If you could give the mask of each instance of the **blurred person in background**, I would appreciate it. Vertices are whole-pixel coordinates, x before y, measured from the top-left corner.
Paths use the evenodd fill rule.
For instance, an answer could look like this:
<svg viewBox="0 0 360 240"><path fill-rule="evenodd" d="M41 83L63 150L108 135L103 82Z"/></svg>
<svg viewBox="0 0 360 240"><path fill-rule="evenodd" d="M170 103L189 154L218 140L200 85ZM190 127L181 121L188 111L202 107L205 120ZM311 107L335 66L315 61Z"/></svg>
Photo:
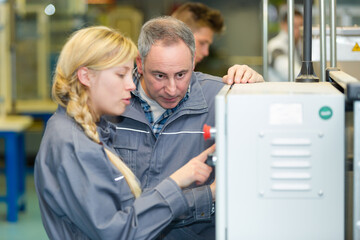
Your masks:
<svg viewBox="0 0 360 240"><path fill-rule="evenodd" d="M280 32L273 38L269 40L268 45L269 67L269 81L289 81L288 76L289 66L288 53L289 55L288 32L288 16L287 12L282 14L280 24ZM301 34L301 29L303 25L303 16L301 12L295 9L294 14L294 70L295 78L300 72L302 63L301 52L302 47Z"/></svg>
<svg viewBox="0 0 360 240"><path fill-rule="evenodd" d="M223 33L225 29L224 19L220 11L213 9L202 3L193 2L189 2L183 4L174 11L171 16L185 23L192 31L195 39L195 65L201 62L206 57L209 55L209 49L211 44L213 43L214 35ZM250 75L262 78L263 77L246 65L235 64L228 69L227 75L223 77L227 79L230 75L229 81L224 79L224 82L230 83L233 81L237 83L246 83ZM263 81L263 79L258 79L254 82ZM237 79L233 80L233 75ZM254 81L252 78L250 82Z"/></svg>
<svg viewBox="0 0 360 240"><path fill-rule="evenodd" d="M191 2L183 4L179 7L173 12L171 16L178 19L182 21L191 29L193 33L195 38L196 54L195 62L196 64L200 62L209 55L209 47L213 42L214 34L221 34L225 29L223 16L221 15L220 11L211 8L202 3Z"/></svg>

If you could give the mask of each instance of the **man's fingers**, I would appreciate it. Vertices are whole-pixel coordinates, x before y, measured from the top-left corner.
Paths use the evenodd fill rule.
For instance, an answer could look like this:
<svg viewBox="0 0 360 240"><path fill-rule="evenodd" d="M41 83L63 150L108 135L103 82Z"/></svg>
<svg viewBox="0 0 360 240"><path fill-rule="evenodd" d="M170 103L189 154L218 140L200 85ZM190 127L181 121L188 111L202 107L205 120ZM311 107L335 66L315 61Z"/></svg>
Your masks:
<svg viewBox="0 0 360 240"><path fill-rule="evenodd" d="M240 65L236 64L228 69L227 75L223 76L223 82L230 85L230 84L237 83L249 83L260 82L264 82L263 77L254 70L248 66L246 65Z"/></svg>
<svg viewBox="0 0 360 240"><path fill-rule="evenodd" d="M246 65L236 65L236 70L234 78L234 82L237 83L245 83L249 82L251 78L253 75L253 70L249 67Z"/></svg>
<svg viewBox="0 0 360 240"><path fill-rule="evenodd" d="M233 83L229 81L229 79L228 75L224 75L226 76L223 76L222 81L223 79L223 83L230 84L231 84Z"/></svg>
<svg viewBox="0 0 360 240"><path fill-rule="evenodd" d="M240 79L239 83L246 83L250 82L250 80L253 75L252 71L250 70L252 69L247 69L243 71L243 74L241 78Z"/></svg>
<svg viewBox="0 0 360 240"><path fill-rule="evenodd" d="M229 68L227 72L228 77L231 81L234 77L234 75L236 71L236 67L234 66L233 66Z"/></svg>

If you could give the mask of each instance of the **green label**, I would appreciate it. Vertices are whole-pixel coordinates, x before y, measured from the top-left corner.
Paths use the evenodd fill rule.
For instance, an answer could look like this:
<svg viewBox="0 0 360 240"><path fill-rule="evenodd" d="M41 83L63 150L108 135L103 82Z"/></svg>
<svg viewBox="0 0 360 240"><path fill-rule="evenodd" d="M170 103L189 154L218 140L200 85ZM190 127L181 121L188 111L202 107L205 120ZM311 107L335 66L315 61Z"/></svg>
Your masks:
<svg viewBox="0 0 360 240"><path fill-rule="evenodd" d="M331 118L333 114L333 112L331 108L327 106L322 107L319 111L319 115L322 119L327 120Z"/></svg>

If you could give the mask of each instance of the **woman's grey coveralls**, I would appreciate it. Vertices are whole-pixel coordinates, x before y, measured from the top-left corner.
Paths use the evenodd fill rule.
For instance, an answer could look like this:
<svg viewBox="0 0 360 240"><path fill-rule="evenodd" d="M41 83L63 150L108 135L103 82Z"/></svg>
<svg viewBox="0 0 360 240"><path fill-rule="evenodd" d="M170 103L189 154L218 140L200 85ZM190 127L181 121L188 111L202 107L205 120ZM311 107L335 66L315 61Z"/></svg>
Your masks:
<svg viewBox="0 0 360 240"><path fill-rule="evenodd" d="M152 239L175 218L187 213L189 205L181 190L173 180L166 178L158 184L135 200L123 176L113 165L108 158L102 145L95 143L87 137L81 127L71 118L67 115L64 108L60 107L48 122L35 163L35 181L43 223L49 238L62 240L75 239ZM102 120L99 125L100 138L104 145L108 144L111 149L113 138L114 130L108 122Z"/></svg>

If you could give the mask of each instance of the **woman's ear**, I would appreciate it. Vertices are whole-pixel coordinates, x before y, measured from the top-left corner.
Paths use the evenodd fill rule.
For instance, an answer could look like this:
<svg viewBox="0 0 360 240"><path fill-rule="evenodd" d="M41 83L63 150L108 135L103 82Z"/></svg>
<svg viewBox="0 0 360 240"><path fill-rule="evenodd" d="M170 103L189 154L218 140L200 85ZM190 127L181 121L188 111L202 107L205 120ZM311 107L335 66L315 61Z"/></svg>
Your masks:
<svg viewBox="0 0 360 240"><path fill-rule="evenodd" d="M82 67L78 69L77 74L79 81L84 85L88 87L90 87L90 84L89 69L85 67Z"/></svg>

